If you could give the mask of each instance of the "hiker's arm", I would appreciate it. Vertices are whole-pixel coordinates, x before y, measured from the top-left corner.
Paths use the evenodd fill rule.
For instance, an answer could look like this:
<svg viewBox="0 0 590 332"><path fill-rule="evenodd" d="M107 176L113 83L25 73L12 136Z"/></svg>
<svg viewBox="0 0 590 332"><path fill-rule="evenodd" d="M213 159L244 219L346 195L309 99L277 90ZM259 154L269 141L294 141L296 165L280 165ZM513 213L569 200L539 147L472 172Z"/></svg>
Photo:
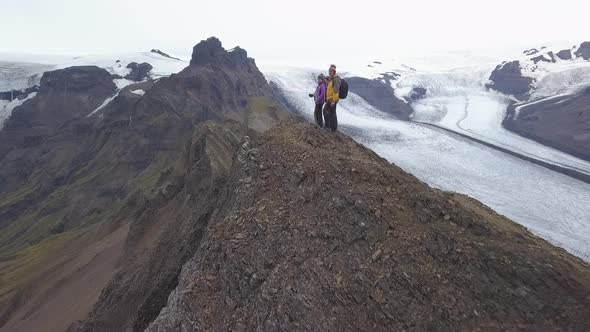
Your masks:
<svg viewBox="0 0 590 332"><path fill-rule="evenodd" d="M339 78L335 78L333 84L334 94L338 96L339 94L340 87L341 83L341 79Z"/></svg>
<svg viewBox="0 0 590 332"><path fill-rule="evenodd" d="M333 81L333 92L337 99L338 97L339 99L339 91L341 83L341 82L340 78L334 78ZM335 104L336 100L331 100L331 103L334 104Z"/></svg>

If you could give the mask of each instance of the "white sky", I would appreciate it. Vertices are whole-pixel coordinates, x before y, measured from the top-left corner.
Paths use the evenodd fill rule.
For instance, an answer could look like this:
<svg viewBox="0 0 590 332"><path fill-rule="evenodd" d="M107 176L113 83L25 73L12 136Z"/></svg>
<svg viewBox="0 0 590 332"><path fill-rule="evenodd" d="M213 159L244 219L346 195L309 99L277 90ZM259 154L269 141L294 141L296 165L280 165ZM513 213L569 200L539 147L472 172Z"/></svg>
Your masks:
<svg viewBox="0 0 590 332"><path fill-rule="evenodd" d="M405 1L345 0L243 0L239 1L135 0L0 0L0 52L56 54L111 53L148 50L155 47L173 53L183 52L188 54L195 43L212 35L219 37L227 49L240 44L252 57L284 59L296 57L313 57L318 54L341 53L362 57L401 53L417 53L428 50L444 50L539 46L545 42L563 41L571 44L590 39L588 24L590 13L590 0L409 0Z"/></svg>

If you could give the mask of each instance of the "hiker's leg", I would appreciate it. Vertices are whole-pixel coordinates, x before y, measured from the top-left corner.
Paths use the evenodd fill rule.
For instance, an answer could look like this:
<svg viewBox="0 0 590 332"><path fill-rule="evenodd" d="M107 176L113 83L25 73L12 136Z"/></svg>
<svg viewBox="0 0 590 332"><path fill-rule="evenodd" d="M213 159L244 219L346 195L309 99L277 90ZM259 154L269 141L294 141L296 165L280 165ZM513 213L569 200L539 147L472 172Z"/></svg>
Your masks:
<svg viewBox="0 0 590 332"><path fill-rule="evenodd" d="M333 105L331 111L331 127L332 131L336 131L338 126L337 115L336 111L337 105L337 103Z"/></svg>
<svg viewBox="0 0 590 332"><path fill-rule="evenodd" d="M326 128L330 128L330 117L331 119L330 112L330 104L328 103L326 103L323 108L324 123L325 127Z"/></svg>
<svg viewBox="0 0 590 332"><path fill-rule="evenodd" d="M314 113L315 117L316 123L319 127L323 127L323 123L322 108L323 105L321 104L316 104Z"/></svg>

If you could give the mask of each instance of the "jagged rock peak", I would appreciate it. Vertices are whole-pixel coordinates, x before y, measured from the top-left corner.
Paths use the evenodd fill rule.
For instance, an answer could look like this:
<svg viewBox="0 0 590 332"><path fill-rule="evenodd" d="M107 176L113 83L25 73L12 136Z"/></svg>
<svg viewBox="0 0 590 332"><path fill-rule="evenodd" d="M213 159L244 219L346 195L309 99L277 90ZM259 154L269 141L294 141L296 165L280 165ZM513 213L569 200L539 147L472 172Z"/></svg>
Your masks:
<svg viewBox="0 0 590 332"><path fill-rule="evenodd" d="M224 49L220 40L215 37L211 37L206 40L202 41L196 45L193 49L192 57L190 63L191 66L204 66L208 65L225 67L224 66L234 69L250 69L254 64L254 60L247 57L247 53L244 49L237 47L229 51Z"/></svg>

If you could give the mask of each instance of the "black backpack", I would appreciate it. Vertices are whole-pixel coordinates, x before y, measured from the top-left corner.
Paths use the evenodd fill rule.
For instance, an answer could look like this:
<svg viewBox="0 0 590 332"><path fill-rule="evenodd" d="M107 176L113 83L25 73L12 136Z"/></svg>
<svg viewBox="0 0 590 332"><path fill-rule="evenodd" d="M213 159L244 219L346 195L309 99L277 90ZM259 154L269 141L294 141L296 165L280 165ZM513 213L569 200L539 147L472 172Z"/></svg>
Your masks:
<svg viewBox="0 0 590 332"><path fill-rule="evenodd" d="M343 79L341 79L341 82L339 90L339 99L346 99L348 94L348 83Z"/></svg>

